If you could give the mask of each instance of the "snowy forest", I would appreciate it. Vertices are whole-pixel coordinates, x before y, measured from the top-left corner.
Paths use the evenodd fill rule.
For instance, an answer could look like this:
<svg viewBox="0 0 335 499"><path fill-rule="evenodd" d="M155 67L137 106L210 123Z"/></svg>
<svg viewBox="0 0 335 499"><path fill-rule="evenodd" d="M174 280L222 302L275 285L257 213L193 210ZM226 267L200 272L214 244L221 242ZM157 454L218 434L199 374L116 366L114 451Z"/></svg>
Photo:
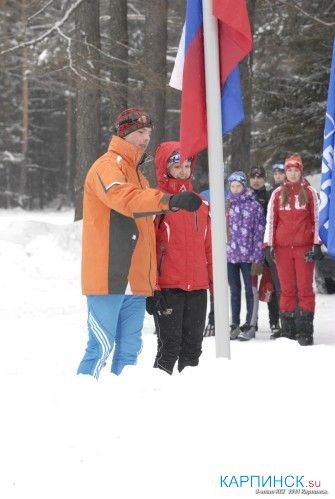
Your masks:
<svg viewBox="0 0 335 499"><path fill-rule="evenodd" d="M0 207L5 208L20 206L26 209L60 208L64 205L76 207L76 218L80 218L83 180L90 165L105 150L112 132L113 119L122 108L136 106L144 107L152 116L155 124L151 152L160 141L179 138L180 93L168 86L184 20L186 0L0 0ZM254 38L254 51L241 65L246 120L224 139L224 157L229 169L248 170L251 165L261 164L267 168L290 153L299 152L304 159L307 173L320 171L325 110L332 44L335 25L335 0L248 0L247 4ZM195 185L199 190L207 186L207 160L205 151L198 159ZM149 159L143 168L154 186L152 165Z"/></svg>

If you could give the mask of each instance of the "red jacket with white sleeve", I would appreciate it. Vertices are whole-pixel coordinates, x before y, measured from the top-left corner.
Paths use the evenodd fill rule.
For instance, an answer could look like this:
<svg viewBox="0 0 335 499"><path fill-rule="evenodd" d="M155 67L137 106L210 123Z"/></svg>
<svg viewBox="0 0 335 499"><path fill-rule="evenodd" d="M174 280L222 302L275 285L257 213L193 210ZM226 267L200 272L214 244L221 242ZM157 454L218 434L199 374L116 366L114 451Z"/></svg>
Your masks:
<svg viewBox="0 0 335 499"><path fill-rule="evenodd" d="M320 244L318 233L319 224L318 213L318 197L314 188L310 186L308 182L303 179L302 182L292 183L286 182L275 190L273 192L268 205L267 220L264 238L264 245L274 247L278 246L311 246L314 244ZM289 202L284 208L281 202L283 187L287 186L289 190ZM307 194L307 201L305 205L300 206L298 196L302 185Z"/></svg>

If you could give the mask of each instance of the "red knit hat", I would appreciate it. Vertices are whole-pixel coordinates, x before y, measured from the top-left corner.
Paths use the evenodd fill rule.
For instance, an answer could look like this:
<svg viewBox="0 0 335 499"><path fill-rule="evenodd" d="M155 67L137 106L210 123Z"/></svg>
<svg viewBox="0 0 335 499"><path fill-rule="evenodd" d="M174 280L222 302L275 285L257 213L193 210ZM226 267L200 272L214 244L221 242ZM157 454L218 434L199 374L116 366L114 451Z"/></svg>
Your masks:
<svg viewBox="0 0 335 499"><path fill-rule="evenodd" d="M302 173L304 168L301 156L297 154L296 154L289 156L285 161L285 172L288 168L293 167L294 167L300 170L301 174Z"/></svg>
<svg viewBox="0 0 335 499"><path fill-rule="evenodd" d="M130 108L121 112L117 117L115 121L115 129L116 133L119 137L123 138L127 135L139 129L147 127L152 128L153 126L152 121L146 112L140 109L134 108Z"/></svg>

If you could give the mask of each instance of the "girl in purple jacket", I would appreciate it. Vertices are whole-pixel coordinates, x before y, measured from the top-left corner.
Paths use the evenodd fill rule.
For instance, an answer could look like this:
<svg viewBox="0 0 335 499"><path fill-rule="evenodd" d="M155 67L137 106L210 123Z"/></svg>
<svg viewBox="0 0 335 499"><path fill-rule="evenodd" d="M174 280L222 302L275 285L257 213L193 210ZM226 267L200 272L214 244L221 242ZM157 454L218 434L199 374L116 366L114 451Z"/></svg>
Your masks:
<svg viewBox="0 0 335 499"><path fill-rule="evenodd" d="M243 171L238 171L231 174L228 179L229 185L229 192L227 198L226 216L227 220L227 244L228 278L230 288L232 323L230 327L230 338L245 341L255 337L255 325L251 325L254 301L252 286L252 276L262 273L262 264L264 259L263 240L265 225L265 218L262 207L250 190L246 188L247 178ZM241 272L243 279L245 291L247 312L245 324L240 327L241 295Z"/></svg>

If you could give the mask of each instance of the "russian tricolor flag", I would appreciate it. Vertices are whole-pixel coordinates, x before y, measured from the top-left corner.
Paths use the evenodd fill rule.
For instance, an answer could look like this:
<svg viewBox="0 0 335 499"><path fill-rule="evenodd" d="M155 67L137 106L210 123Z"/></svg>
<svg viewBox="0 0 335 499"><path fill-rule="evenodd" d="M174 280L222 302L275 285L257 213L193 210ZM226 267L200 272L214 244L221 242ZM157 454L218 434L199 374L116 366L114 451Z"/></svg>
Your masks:
<svg viewBox="0 0 335 499"><path fill-rule="evenodd" d="M207 147L207 132L204 55L203 40L203 21L202 0L187 0L186 19L173 71L171 76L170 85L182 91L180 135L182 158L193 156ZM229 132L244 119L243 107L238 64L252 49L252 38L245 0L213 0L213 14L218 18L220 62L221 94L222 133L225 134Z"/></svg>

